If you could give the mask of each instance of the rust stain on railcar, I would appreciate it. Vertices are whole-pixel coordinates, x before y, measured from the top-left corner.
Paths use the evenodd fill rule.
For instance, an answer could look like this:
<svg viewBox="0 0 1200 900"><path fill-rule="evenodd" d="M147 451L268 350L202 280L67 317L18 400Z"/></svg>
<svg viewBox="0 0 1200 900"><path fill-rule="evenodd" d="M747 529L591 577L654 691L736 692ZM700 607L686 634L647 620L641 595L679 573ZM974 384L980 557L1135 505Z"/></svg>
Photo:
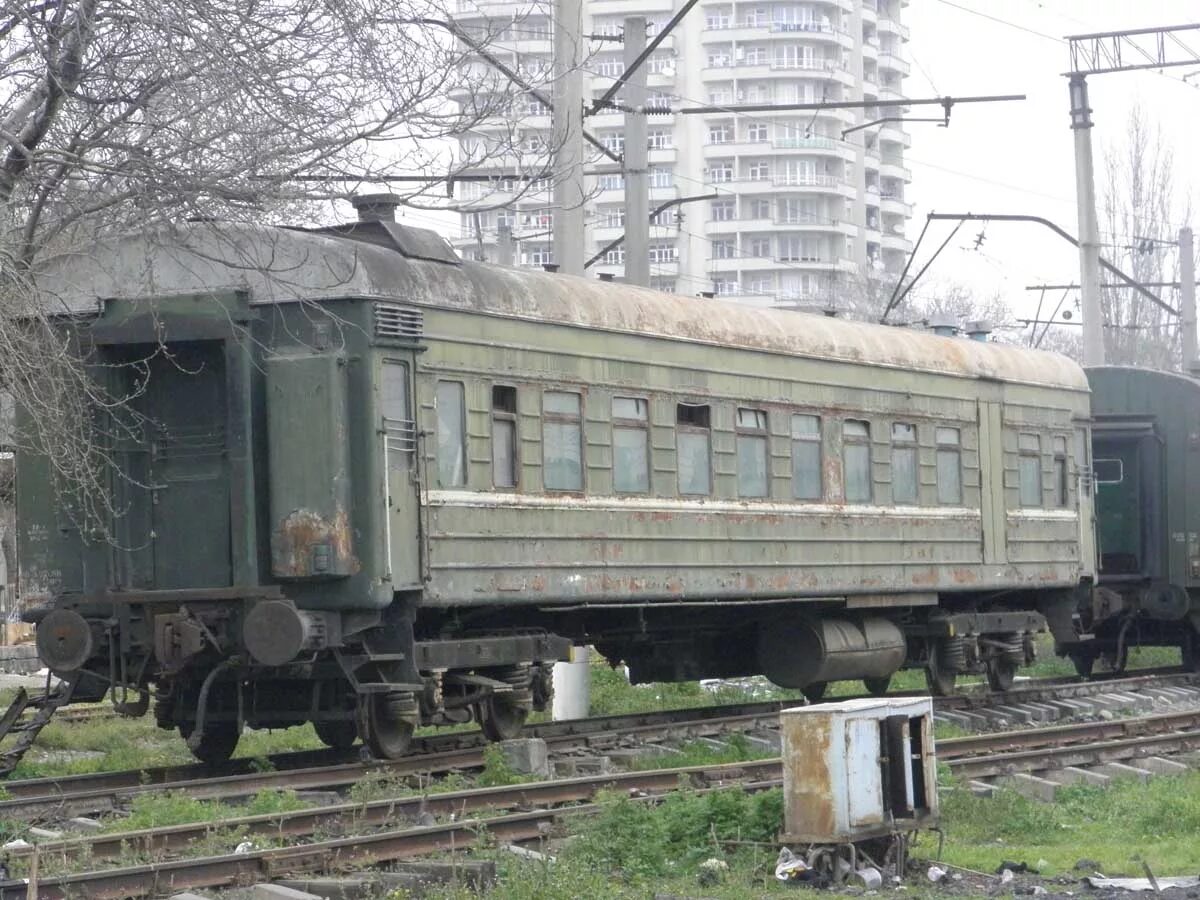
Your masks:
<svg viewBox="0 0 1200 900"><path fill-rule="evenodd" d="M272 547L273 571L279 578L299 578L332 574L357 574L362 566L353 551L352 531L348 515L344 508L338 507L333 517L328 519L313 510L305 509L294 510L281 520L272 535Z"/></svg>

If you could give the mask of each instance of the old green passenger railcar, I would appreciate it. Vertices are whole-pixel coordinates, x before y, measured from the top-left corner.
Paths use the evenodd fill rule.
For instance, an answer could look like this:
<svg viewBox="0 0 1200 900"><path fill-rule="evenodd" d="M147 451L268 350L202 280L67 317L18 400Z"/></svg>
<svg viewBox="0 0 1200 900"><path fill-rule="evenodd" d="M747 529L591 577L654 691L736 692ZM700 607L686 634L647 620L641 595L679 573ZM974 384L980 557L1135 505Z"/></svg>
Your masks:
<svg viewBox="0 0 1200 900"><path fill-rule="evenodd" d="M1149 645L1180 647L1189 669L1197 663L1197 631L1200 621L1193 598L1200 590L1200 427L1200 383L1185 375L1129 367L1105 366L1086 370L1093 390L1094 434L1093 443L1100 587L1078 622L1079 639L1066 647L1081 672L1089 674L1097 658L1106 655L1111 666L1123 669L1130 646Z"/></svg>
<svg viewBox="0 0 1200 900"><path fill-rule="evenodd" d="M1045 613L1074 608L1076 590L1092 576L1091 497L1080 474L1086 468L1088 385L1078 366L1052 354L459 261L435 235L397 225L386 216L312 231L203 222L106 241L85 257L55 260L38 273L39 284L111 395L131 398L97 432L110 464L111 504L82 512L44 457L24 452L18 461L21 576L25 600L37 598L41 657L74 682L76 699L92 699L114 685L128 691L126 712L145 712L153 692L159 724L179 729L202 758L230 753L242 726L312 722L331 745L362 735L379 755L401 754L414 725L479 718L492 736L510 735L548 695L548 668L574 642L590 642L639 681L757 673L813 693L829 680L861 677L878 690L901 665L925 666L936 689L946 690L960 671L986 671L997 687L1009 683Z"/></svg>

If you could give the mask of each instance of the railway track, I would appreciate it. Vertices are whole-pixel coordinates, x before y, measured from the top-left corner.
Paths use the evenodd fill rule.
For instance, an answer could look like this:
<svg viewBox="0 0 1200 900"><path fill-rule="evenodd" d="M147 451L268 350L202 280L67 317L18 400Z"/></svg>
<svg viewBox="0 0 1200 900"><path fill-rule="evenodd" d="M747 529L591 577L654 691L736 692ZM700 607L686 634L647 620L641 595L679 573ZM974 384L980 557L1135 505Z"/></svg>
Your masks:
<svg viewBox="0 0 1200 900"><path fill-rule="evenodd" d="M2 784L10 799L58 798L61 802L78 795L100 796L97 792L119 793L120 789L174 789L243 775L261 778L262 789L267 789L268 776L319 768L356 766L345 771L365 772L368 767L402 769L417 760L456 750L482 749L488 743L480 731L442 732L414 739L411 756L394 763L381 762L363 763L358 746L348 751L320 750L299 751L271 756L268 761L273 772L260 773L261 759L239 758L219 766L196 764L8 781ZM703 737L739 728L746 731L770 720L771 725L778 711L801 701L765 701L719 706L597 717L580 720L540 723L527 726L524 735L544 738L558 749L611 747L624 735L646 741L658 731L680 730L669 737ZM1109 677L1083 681L1075 677L1028 680L1008 692L969 691L934 699L936 713L976 716L984 726L995 727L1018 724L1026 720L1013 712L1029 705L1082 698L1104 693L1131 694L1150 688L1200 687L1200 674L1165 669L1145 670L1134 676ZM923 696L923 691L895 692L892 696ZM0 801L0 817L6 816L6 801Z"/></svg>
<svg viewBox="0 0 1200 900"><path fill-rule="evenodd" d="M619 773L330 806L139 831L88 836L39 844L40 858L106 860L131 852L155 860L144 865L58 876L40 881L37 896L50 898L82 895L95 898L146 896L296 874L333 871L471 845L482 829L499 841L531 840L543 835L561 816L591 812L595 793L606 788L655 797L678 787L682 778L699 790L734 785L753 790L778 785L783 778L780 758L728 764ZM938 742L938 757L964 779L1011 776L1077 766L1129 761L1200 748L1200 711L964 737ZM169 856L218 830L241 836L299 841L319 834L327 839L280 848L195 859L173 859ZM388 828L399 820L414 821L426 813L435 817L456 816L457 821L420 827ZM0 882L0 900L26 896L26 881ZM29 856L33 848L10 851L13 857ZM481 819L462 818L487 812Z"/></svg>

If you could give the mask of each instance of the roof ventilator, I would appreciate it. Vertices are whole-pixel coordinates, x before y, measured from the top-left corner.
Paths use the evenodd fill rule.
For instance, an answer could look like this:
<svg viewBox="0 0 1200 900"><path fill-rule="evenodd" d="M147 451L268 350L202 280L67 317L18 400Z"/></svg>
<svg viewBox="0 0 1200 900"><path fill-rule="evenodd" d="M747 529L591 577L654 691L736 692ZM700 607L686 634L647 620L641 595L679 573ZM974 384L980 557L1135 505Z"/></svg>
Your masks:
<svg viewBox="0 0 1200 900"><path fill-rule="evenodd" d="M423 315L422 311L389 303L375 302L375 336L379 338L417 340L423 336Z"/></svg>

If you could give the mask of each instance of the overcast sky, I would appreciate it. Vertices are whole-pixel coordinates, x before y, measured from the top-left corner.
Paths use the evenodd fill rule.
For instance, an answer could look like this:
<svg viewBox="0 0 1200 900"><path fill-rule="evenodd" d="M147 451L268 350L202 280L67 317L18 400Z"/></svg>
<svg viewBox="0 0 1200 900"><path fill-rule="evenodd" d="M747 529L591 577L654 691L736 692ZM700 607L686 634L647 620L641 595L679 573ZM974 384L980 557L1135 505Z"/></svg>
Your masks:
<svg viewBox="0 0 1200 900"><path fill-rule="evenodd" d="M1200 22L1200 1L1184 0L911 0L903 18L912 30L908 49L913 72L904 84L908 96L1028 94L1025 102L956 107L949 130L926 124L910 124L912 181L908 197L915 204L909 239L916 240L928 212L1020 213L1044 216L1077 236L1073 139L1068 116L1068 54L1063 35ZM966 224L927 274L941 280L963 282L982 294L1001 293L1019 314L1031 315L1038 296L1022 290L1027 284L1078 282L1078 251L1039 225L992 223L980 252L972 249L981 225ZM1096 165L1099 170L1106 147L1123 144L1128 113L1139 102L1152 122L1160 126L1175 156L1176 187L1195 198L1200 141L1200 89L1181 80L1192 68L1184 67L1155 72L1106 74L1089 79ZM950 223L933 222L915 261L920 265L953 228ZM1200 53L1199 31L1185 40Z"/></svg>

